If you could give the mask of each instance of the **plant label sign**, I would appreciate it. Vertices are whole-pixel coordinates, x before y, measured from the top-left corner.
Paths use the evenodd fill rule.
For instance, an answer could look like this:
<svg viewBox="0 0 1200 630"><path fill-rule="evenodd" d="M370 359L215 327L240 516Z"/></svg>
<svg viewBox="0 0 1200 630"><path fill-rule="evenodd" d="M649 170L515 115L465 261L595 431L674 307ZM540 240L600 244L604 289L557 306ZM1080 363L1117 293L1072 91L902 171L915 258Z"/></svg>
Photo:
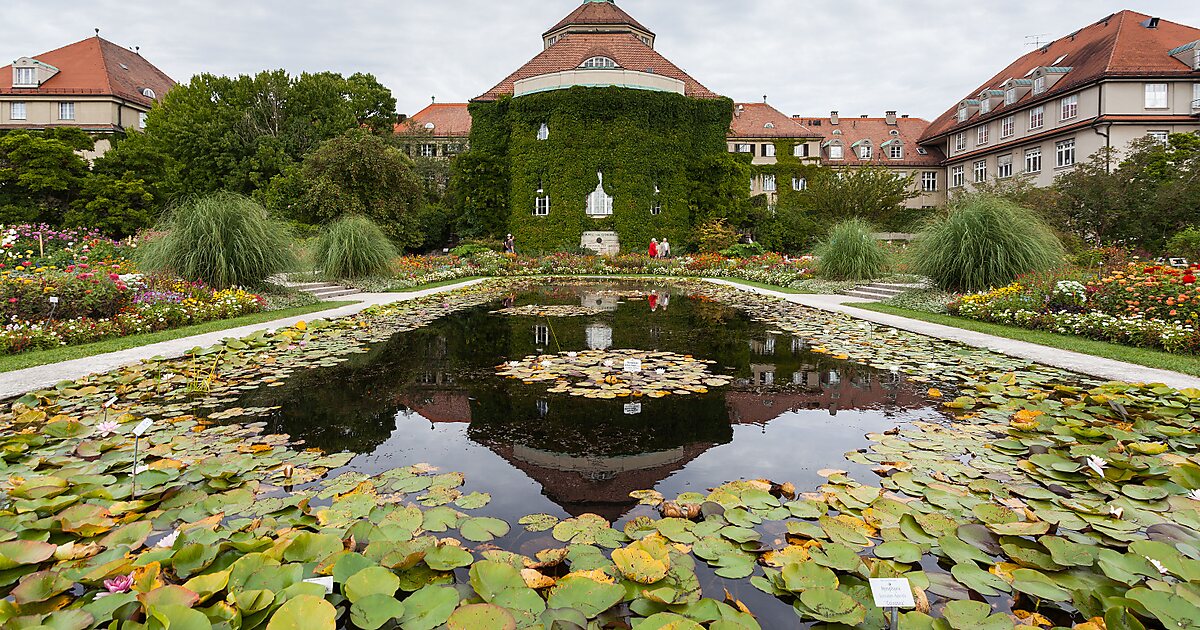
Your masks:
<svg viewBox="0 0 1200 630"><path fill-rule="evenodd" d="M633 373L642 372L642 361L638 359L625 359L623 365L623 371Z"/></svg>
<svg viewBox="0 0 1200 630"><path fill-rule="evenodd" d="M642 407L641 403L630 403L624 405L624 415L639 415L642 411Z"/></svg>
<svg viewBox="0 0 1200 630"><path fill-rule="evenodd" d="M59 303L59 298L55 296L51 296L49 299L49 303L51 304L55 304Z"/></svg>
<svg viewBox="0 0 1200 630"><path fill-rule="evenodd" d="M333 593L334 579L332 576L325 576L323 577L310 578L303 581L306 583L311 583L319 585L325 588L326 595Z"/></svg>
<svg viewBox="0 0 1200 630"><path fill-rule="evenodd" d="M147 418L134 427L133 432L135 436L140 437L146 433L152 425L153 425L154 421L148 418Z"/></svg>
<svg viewBox="0 0 1200 630"><path fill-rule="evenodd" d="M880 608L915 608L915 602L909 580L904 578L897 579L869 579L874 604Z"/></svg>

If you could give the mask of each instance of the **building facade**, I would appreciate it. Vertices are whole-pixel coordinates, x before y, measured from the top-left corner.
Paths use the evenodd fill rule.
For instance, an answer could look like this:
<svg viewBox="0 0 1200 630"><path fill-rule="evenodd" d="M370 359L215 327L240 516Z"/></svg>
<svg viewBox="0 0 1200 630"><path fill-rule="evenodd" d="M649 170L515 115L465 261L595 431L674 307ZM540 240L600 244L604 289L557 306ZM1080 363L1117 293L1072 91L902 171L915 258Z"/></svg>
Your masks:
<svg viewBox="0 0 1200 630"><path fill-rule="evenodd" d="M90 159L102 154L110 147L107 135L143 128L148 111L175 85L174 81L135 51L120 46L97 36L34 57L22 57L0 70L0 131L18 129L40 130L56 127L75 127L99 136L95 151L85 156Z"/></svg>
<svg viewBox="0 0 1200 630"><path fill-rule="evenodd" d="M395 133L408 141L404 145L406 153L411 157L451 159L468 150L471 127L471 117L466 103L437 104L433 103L410 117L405 117L395 127Z"/></svg>
<svg viewBox="0 0 1200 630"><path fill-rule="evenodd" d="M945 153L945 173L951 191L969 190L978 184L1024 176L1037 186L1049 186L1061 175L1105 148L1123 149L1136 139L1151 137L1165 142L1169 134L1200 131L1200 30L1131 11L1121 11L1020 57L935 120L920 139L921 143Z"/></svg>

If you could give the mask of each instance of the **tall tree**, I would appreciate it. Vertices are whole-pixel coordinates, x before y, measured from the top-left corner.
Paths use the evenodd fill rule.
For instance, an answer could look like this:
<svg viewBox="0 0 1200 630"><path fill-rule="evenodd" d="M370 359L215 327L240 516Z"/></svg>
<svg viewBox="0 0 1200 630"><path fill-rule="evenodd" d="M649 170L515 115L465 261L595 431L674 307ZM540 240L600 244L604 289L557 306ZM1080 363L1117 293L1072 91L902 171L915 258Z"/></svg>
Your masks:
<svg viewBox="0 0 1200 630"><path fill-rule="evenodd" d="M87 162L75 151L93 147L91 139L77 130L63 131L55 130L49 133L14 131L0 135L0 223L35 221L59 224L68 207L75 199L89 174Z"/></svg>
<svg viewBox="0 0 1200 630"><path fill-rule="evenodd" d="M911 177L902 178L886 168L876 166L836 169L818 168L808 180L808 187L801 197L811 216L825 224L832 225L853 218L858 218L868 221L877 227L899 229L912 219L906 211L905 201L918 196Z"/></svg>

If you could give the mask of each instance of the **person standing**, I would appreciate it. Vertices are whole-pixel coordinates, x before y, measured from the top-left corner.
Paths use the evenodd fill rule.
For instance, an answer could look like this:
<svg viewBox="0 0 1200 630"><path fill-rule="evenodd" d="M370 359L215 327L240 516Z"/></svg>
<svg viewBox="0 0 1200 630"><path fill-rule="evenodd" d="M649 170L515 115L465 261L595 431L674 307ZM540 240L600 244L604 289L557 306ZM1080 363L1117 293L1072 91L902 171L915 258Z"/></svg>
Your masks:
<svg viewBox="0 0 1200 630"><path fill-rule="evenodd" d="M671 250L670 245L667 239L668 238L664 238L661 243L659 247L659 257L664 258L669 258L671 255Z"/></svg>
<svg viewBox="0 0 1200 630"><path fill-rule="evenodd" d="M504 253L515 254L515 240L512 234L511 233L507 234L507 235L503 245Z"/></svg>
<svg viewBox="0 0 1200 630"><path fill-rule="evenodd" d="M657 239L652 238L649 245L648 251L649 257L653 259L658 257L658 248Z"/></svg>

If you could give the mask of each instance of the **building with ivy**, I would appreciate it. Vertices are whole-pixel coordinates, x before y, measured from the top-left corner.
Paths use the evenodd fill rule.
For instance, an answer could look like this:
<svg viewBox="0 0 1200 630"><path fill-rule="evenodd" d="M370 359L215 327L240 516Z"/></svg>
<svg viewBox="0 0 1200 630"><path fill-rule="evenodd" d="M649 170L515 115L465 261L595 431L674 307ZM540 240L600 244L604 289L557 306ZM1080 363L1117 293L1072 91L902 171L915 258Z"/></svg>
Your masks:
<svg viewBox="0 0 1200 630"><path fill-rule="evenodd" d="M710 163L728 159L726 137L733 111L733 102L711 91L655 50L655 34L610 0L589 0L543 34L543 51L470 103L470 152L460 159L465 202L475 213L502 212L505 229L515 235L524 251L588 248L603 252L644 249L652 238L686 241L700 202L694 196L703 179L711 179Z"/></svg>

